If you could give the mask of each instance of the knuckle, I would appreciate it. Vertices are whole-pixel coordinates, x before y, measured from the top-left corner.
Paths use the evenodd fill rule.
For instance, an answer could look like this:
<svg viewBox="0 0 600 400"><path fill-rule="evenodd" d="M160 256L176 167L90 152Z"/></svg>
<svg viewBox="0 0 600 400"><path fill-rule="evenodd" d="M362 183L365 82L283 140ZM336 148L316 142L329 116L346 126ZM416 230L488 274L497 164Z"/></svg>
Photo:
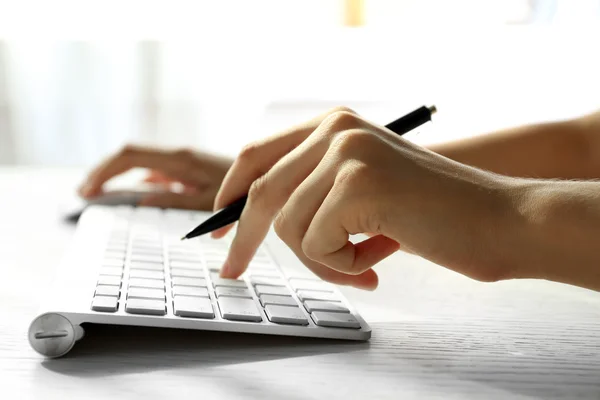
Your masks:
<svg viewBox="0 0 600 400"><path fill-rule="evenodd" d="M347 168L341 168L337 174L335 178L335 181L336 185L344 186L348 186L352 187L353 182L356 180L355 169Z"/></svg>
<svg viewBox="0 0 600 400"><path fill-rule="evenodd" d="M356 126L359 120L356 114L346 111L338 111L329 115L326 120L327 122L327 126L336 130L342 130L349 129Z"/></svg>
<svg viewBox="0 0 600 400"><path fill-rule="evenodd" d="M129 143L129 144L124 145L119 152L119 155L126 157L133 155L139 152L140 147L137 145Z"/></svg>
<svg viewBox="0 0 600 400"><path fill-rule="evenodd" d="M196 161L196 156L193 150L186 148L180 148L182 149L175 150L173 155L176 162L182 173L189 171L194 165Z"/></svg>
<svg viewBox="0 0 600 400"><path fill-rule="evenodd" d="M187 148L182 148L174 151L173 156L177 159L183 161L190 161L194 159L195 158L195 154L194 153L191 149Z"/></svg>
<svg viewBox="0 0 600 400"><path fill-rule="evenodd" d="M356 112L352 109L348 107L344 106L336 106L329 110L327 114L329 115L342 112L354 114L356 114Z"/></svg>
<svg viewBox="0 0 600 400"><path fill-rule="evenodd" d="M251 185L249 189L248 196L249 202L251 203L252 207L261 210L265 209L269 209L268 183L268 179L263 175L254 181Z"/></svg>
<svg viewBox="0 0 600 400"><path fill-rule="evenodd" d="M346 131L342 134L336 136L333 140L331 146L334 150L342 154L354 153L355 151L359 151L359 153L363 153L365 148L373 139L373 135L366 131L361 129L352 129Z"/></svg>
<svg viewBox="0 0 600 400"><path fill-rule="evenodd" d="M291 237L290 233L291 231L289 221L284 212L280 211L277 215L273 223L273 227L276 233L284 242L289 243L290 237Z"/></svg>
<svg viewBox="0 0 600 400"><path fill-rule="evenodd" d="M376 181L378 177L374 176L373 172L366 164L359 162L346 162L338 171L335 178L335 186L344 197L346 206L350 210L356 207L364 207L365 205L373 202L368 193L372 193L372 190L377 190ZM356 217L354 212L349 214Z"/></svg>
<svg viewBox="0 0 600 400"><path fill-rule="evenodd" d="M253 160L261 147L260 142L252 142L250 143L245 145L240 152L238 158L243 161Z"/></svg>

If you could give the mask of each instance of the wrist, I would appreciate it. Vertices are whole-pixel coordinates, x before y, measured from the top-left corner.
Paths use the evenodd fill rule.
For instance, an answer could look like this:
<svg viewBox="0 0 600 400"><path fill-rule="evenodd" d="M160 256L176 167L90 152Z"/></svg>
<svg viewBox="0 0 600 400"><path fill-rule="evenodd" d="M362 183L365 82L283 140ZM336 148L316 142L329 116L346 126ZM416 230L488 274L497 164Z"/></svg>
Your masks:
<svg viewBox="0 0 600 400"><path fill-rule="evenodd" d="M519 231L518 242L512 252L514 265L520 265L520 277L542 279L565 283L600 291L600 272L598 268L600 260L597 249L597 228L600 215L597 205L597 182L520 180L516 182L516 189L519 193L515 208L522 222Z"/></svg>
<svg viewBox="0 0 600 400"><path fill-rule="evenodd" d="M555 190L555 182L515 178L510 178L505 181L504 190L509 212L503 220L497 244L495 248L495 259L504 266L509 273L510 278L546 279L565 282L564 269L565 261L561 261L564 255L565 238L567 226L563 223L561 215L572 214L569 204L565 204L559 190ZM555 268L558 264L560 268Z"/></svg>
<svg viewBox="0 0 600 400"><path fill-rule="evenodd" d="M510 247L519 231L523 229L524 221L518 210L518 186L514 178L496 174L467 166L440 156L432 158L431 168L435 173L436 179L420 179L418 183L420 194L414 204L405 201L404 190L398 197L404 205L398 219L393 219L392 237L414 252L438 264L480 281L495 281L520 277L523 273L513 261L514 257L506 252L506 248ZM413 216L421 216L418 220ZM410 235L402 234L410 231Z"/></svg>
<svg viewBox="0 0 600 400"><path fill-rule="evenodd" d="M536 277L538 274L526 260L528 253L532 250L528 246L532 238L532 228L535 224L536 209L533 194L535 190L533 181L505 176L495 176L494 181L495 190L491 200L492 205L487 225L488 236L487 234L484 247L486 251L481 261L483 268L491 272L491 281Z"/></svg>
<svg viewBox="0 0 600 400"><path fill-rule="evenodd" d="M526 270L527 266L519 261L525 249L522 238L527 233L528 215L524 214L522 199L525 188L521 180L465 166L461 171L461 177L454 183L458 185L455 191L442 188L442 193L447 193L444 199L445 213L450 218L447 225L461 228L448 232L443 232L447 252L444 257L434 261L477 280L489 282L526 277L530 272ZM449 196L453 191L457 196Z"/></svg>
<svg viewBox="0 0 600 400"><path fill-rule="evenodd" d="M467 275L481 281L489 282L526 277L529 273L526 265L518 261L525 250L522 239L527 229L529 216L524 214L523 201L524 184L517 179L480 170L476 170L475 177L476 188L467 203L464 214L468 216L463 223L474 227L466 230L468 236L462 239L467 246L471 246L470 257L465 265ZM468 249L464 249L465 254L469 254Z"/></svg>

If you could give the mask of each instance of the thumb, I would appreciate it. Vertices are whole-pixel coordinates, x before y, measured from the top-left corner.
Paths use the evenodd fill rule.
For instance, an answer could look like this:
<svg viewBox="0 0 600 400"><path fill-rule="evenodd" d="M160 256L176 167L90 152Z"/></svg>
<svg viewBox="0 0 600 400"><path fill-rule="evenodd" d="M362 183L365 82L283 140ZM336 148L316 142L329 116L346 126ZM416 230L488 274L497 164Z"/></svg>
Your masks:
<svg viewBox="0 0 600 400"><path fill-rule="evenodd" d="M138 205L141 206L165 208L173 208L193 210L200 210L207 211L212 208L214 197L210 192L202 191L203 192L189 193L179 193L169 192L157 194L153 194L145 197L140 201Z"/></svg>

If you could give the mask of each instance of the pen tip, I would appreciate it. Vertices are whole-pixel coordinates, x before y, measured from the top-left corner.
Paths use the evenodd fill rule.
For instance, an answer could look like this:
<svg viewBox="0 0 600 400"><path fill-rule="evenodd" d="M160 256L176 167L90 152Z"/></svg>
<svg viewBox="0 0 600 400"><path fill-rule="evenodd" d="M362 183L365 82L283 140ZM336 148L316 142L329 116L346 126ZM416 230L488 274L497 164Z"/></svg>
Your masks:
<svg viewBox="0 0 600 400"><path fill-rule="evenodd" d="M182 241L187 239L187 236L183 236L183 238L182 236L180 240Z"/></svg>
<svg viewBox="0 0 600 400"><path fill-rule="evenodd" d="M434 105L432 105L426 108L430 109L429 110L431 114L435 114L437 111L437 107Z"/></svg>

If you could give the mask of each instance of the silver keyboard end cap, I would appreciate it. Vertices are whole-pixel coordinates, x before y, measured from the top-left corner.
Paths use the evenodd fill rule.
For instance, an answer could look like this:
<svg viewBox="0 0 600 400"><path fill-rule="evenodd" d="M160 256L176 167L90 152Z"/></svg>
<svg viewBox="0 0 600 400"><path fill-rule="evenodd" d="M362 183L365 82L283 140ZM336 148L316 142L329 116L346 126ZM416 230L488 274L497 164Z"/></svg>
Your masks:
<svg viewBox="0 0 600 400"><path fill-rule="evenodd" d="M68 319L61 314L53 313L45 313L34 319L29 328L28 335L29 343L34 350L45 357L52 358L61 357L70 351L74 345L75 341L79 339L82 335L82 329L78 326L76 330Z"/></svg>

